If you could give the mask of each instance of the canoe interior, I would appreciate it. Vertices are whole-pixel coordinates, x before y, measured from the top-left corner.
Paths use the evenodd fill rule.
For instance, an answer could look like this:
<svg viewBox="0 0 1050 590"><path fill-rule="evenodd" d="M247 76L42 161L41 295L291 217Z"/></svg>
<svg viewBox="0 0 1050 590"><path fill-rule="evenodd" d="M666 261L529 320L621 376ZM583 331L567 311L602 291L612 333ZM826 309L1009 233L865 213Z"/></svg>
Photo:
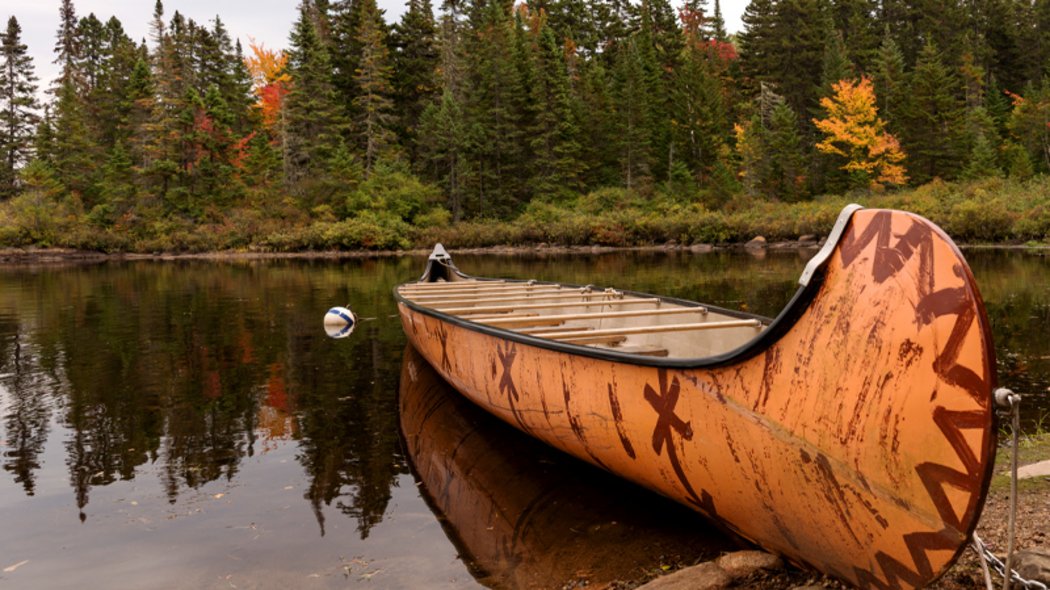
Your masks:
<svg viewBox="0 0 1050 590"><path fill-rule="evenodd" d="M633 355L679 358L694 358L720 355L744 345L768 326L769 319L736 315L701 305L607 289L525 281L499 281L468 278L464 280L408 283L399 287L398 294L407 301L464 320L544 339Z"/></svg>

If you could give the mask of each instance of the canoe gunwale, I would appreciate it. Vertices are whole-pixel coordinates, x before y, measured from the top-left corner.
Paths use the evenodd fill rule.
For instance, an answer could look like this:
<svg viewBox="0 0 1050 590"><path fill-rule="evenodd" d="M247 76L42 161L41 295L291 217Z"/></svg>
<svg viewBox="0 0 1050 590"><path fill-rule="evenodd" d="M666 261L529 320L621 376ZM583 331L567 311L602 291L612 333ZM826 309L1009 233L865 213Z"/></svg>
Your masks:
<svg viewBox="0 0 1050 590"><path fill-rule="evenodd" d="M420 283L415 281L395 286L394 291L395 301L417 312L457 326L498 338L565 353L650 367L683 369L700 368L714 368L738 363L763 353L791 330L819 292L824 280L825 270L835 248L842 239L854 213L862 209L859 205L848 205L840 214L822 250L809 261L799 281L799 288L778 315L772 319L760 315L722 308L705 303L635 291L617 289L625 296L656 298L662 302L688 307L704 307L713 312L738 318L758 320L767 327L741 346L720 354L703 357L675 358L649 356L539 338L507 329L475 322L468 319L442 312L405 298L399 291L402 286ZM512 284L559 285L568 288L580 288L584 286L546 281L498 279L471 276L461 272L447 257L439 260L430 259L421 280L428 276L432 268L441 267L443 271L451 271L462 279L480 282L493 281Z"/></svg>

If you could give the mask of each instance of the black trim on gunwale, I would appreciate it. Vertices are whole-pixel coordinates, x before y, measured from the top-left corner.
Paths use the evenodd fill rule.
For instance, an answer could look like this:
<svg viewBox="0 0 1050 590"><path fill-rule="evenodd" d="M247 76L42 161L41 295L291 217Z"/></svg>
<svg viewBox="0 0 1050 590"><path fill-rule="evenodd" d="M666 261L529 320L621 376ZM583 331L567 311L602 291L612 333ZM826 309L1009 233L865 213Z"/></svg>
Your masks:
<svg viewBox="0 0 1050 590"><path fill-rule="evenodd" d="M420 280L402 284L394 288L395 300L413 310L463 328L498 338L565 353L636 365L667 368L711 368L729 365L747 360L762 353L787 333L808 308L823 284L826 267L832 253L845 234L845 230L854 212L862 208L856 205L848 205L840 214L824 246L808 263L799 281L801 285L789 302L774 319L687 300L628 290L617 290L626 295L653 298L666 302L687 307L705 307L714 312L742 319L757 319L767 326L759 334L741 346L721 354L706 357L684 358L653 357L539 338L505 329L478 323L432 309L405 298L398 292L401 287L422 282L436 265L444 271L450 271L464 280L487 281L500 281L511 284L559 285L572 288L580 285L542 281L514 280L473 277L460 271L447 256L439 261L432 256Z"/></svg>

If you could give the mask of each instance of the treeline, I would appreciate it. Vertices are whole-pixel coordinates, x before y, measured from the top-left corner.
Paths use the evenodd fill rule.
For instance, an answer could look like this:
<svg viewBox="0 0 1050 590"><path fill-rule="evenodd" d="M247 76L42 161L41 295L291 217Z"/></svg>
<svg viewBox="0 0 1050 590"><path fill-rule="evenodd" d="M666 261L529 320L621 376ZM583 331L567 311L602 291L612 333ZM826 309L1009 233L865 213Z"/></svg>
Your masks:
<svg viewBox="0 0 1050 590"><path fill-rule="evenodd" d="M747 207L754 199L794 203L821 194L997 176L1025 179L1050 170L1050 0L753 0L744 14L745 31L727 36L717 1L689 0L676 11L668 0L545 0L516 4L503 0L445 0L436 16L428 0L411 0L399 23L388 25L373 0L303 0L285 52L233 41L219 17L203 26L156 3L149 41L135 42L117 18L77 17L72 0L62 0L55 54L62 73L49 85L47 105L38 104L36 79L14 16L3 34L0 79L0 197L0 243L64 244L107 249L382 247L405 245L411 229L476 219L511 219L549 207L570 209L585 195L617 193L588 201L673 203L712 211Z"/></svg>

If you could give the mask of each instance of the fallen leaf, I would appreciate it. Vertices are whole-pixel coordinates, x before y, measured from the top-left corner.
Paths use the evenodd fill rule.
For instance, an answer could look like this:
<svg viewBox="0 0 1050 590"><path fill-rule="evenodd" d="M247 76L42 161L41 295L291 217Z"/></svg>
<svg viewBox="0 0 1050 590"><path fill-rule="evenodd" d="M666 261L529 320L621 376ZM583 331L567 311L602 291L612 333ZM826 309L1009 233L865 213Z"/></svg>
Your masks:
<svg viewBox="0 0 1050 590"><path fill-rule="evenodd" d="M214 499L221 499L226 494L222 493L218 493L213 496Z"/></svg>
<svg viewBox="0 0 1050 590"><path fill-rule="evenodd" d="M3 569L3 573L9 573L13 572L20 567L28 563L30 560L24 560L22 561L7 567Z"/></svg>

